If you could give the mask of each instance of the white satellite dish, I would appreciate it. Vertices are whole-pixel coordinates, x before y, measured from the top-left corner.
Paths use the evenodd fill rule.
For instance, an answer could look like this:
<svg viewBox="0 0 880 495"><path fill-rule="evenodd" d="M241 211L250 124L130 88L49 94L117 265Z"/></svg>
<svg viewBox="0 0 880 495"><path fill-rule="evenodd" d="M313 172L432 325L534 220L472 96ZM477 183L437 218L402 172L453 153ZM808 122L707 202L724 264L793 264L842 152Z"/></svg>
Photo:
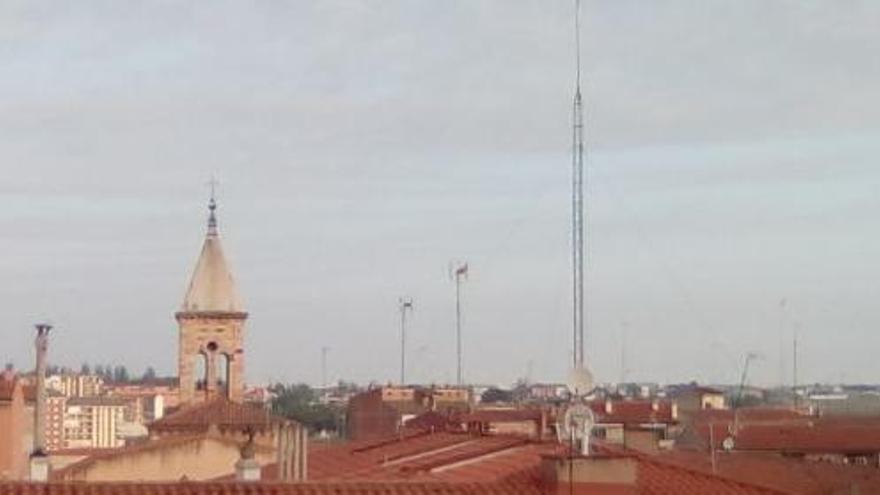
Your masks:
<svg viewBox="0 0 880 495"><path fill-rule="evenodd" d="M584 397L592 391L593 387L593 376L586 368L580 367L572 369L569 374L569 378L567 382L567 387L570 393L571 394L576 397Z"/></svg>
<svg viewBox="0 0 880 495"><path fill-rule="evenodd" d="M589 442L595 422L594 414L590 407L585 404L576 404L567 408L565 412L562 424L560 426L562 437L577 443L581 445L581 453L585 455L589 454Z"/></svg>
<svg viewBox="0 0 880 495"><path fill-rule="evenodd" d="M735 446L735 441L733 437L729 436L723 440L722 444L722 448L727 452L729 452L733 450Z"/></svg>

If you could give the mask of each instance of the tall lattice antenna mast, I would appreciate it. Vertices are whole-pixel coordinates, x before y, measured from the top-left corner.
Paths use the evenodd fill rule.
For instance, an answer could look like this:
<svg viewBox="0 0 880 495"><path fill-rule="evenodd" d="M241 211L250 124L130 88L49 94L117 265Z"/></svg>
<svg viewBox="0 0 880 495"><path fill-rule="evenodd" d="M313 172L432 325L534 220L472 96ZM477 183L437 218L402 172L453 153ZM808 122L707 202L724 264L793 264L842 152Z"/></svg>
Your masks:
<svg viewBox="0 0 880 495"><path fill-rule="evenodd" d="M573 281L573 357L575 369L582 369L584 365L584 122L581 89L580 44L580 0L576 0L575 5L576 76L573 103L572 128L573 133L572 166L572 259Z"/></svg>

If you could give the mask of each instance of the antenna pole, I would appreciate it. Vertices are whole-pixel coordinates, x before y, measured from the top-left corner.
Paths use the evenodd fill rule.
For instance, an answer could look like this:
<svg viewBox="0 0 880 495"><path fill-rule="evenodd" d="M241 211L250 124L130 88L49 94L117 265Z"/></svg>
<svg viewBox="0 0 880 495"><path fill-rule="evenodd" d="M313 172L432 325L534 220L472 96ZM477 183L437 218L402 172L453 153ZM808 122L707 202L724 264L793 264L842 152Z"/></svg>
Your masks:
<svg viewBox="0 0 880 495"><path fill-rule="evenodd" d="M464 261L460 261L455 263L452 274L454 276L455 286L456 322L456 341L457 363L457 384L459 387L463 385L462 360L462 345L461 322L461 307L460 288L462 279L466 279L469 270L468 263Z"/></svg>
<svg viewBox="0 0 880 495"><path fill-rule="evenodd" d="M793 388L792 388L794 408L797 409L799 405L798 395L797 391L798 383L798 331L797 326L794 331L793 338Z"/></svg>
<svg viewBox="0 0 880 495"><path fill-rule="evenodd" d="M327 355L330 348L325 346L321 348L321 362L322 384L322 388L326 389L328 385L327 380Z"/></svg>
<svg viewBox="0 0 880 495"><path fill-rule="evenodd" d="M712 471L713 474L716 474L717 470L716 459L715 445L714 434L714 422L710 420L709 426L710 448L710 455Z"/></svg>
<svg viewBox="0 0 880 495"><path fill-rule="evenodd" d="M406 314L407 310L412 311L413 307L412 299L408 297L403 297L399 299L400 323L400 344L401 348L400 365L400 385L406 385L406 379L405 370L406 338L405 326L406 322Z"/></svg>
<svg viewBox="0 0 880 495"><path fill-rule="evenodd" d="M462 359L461 324L460 293L460 276L457 271L455 276L456 288L456 339L457 361L457 384L460 388L462 384Z"/></svg>
<svg viewBox="0 0 880 495"><path fill-rule="evenodd" d="M573 344L574 366L576 370L584 367L584 214L584 124L581 88L580 49L580 0L576 0L575 24L576 58L576 67L575 90L573 102L572 129L572 257L573 283Z"/></svg>
<svg viewBox="0 0 880 495"><path fill-rule="evenodd" d="M626 321L622 322L621 343L621 347L620 364L621 368L620 373L620 384L626 383L627 374L626 359L626 352L628 323Z"/></svg>
<svg viewBox="0 0 880 495"><path fill-rule="evenodd" d="M784 389L786 381L785 374L786 363L785 362L785 336L786 310L787 300L786 298L782 298L779 303L779 321L778 330L779 352L779 361L778 365L779 369L779 388Z"/></svg>

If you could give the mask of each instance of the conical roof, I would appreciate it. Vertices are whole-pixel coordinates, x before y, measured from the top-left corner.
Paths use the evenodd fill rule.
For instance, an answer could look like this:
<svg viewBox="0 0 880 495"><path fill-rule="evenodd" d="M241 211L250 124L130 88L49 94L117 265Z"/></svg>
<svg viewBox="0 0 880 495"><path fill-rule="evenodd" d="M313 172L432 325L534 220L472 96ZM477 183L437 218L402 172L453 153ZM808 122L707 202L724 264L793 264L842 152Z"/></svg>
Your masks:
<svg viewBox="0 0 880 495"><path fill-rule="evenodd" d="M207 234L191 280L183 302L182 312L243 312L243 306L239 297L234 280L223 252L217 228L215 214L216 204L212 198L209 208L210 212Z"/></svg>

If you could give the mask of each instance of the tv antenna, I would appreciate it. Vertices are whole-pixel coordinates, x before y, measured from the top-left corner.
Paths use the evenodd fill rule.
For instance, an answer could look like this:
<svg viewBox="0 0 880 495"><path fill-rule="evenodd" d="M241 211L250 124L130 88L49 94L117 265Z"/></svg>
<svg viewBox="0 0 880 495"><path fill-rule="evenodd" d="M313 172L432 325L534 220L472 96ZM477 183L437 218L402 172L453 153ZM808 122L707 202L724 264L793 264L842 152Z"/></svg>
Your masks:
<svg viewBox="0 0 880 495"><path fill-rule="evenodd" d="M406 379L405 370L406 362L405 358L406 352L406 311L413 312L413 301L411 297L400 297L398 303L400 314L400 344L401 348L400 365L400 385L406 385Z"/></svg>
<svg viewBox="0 0 880 495"><path fill-rule="evenodd" d="M456 346L457 362L456 381L459 388L463 385L462 362L462 344L461 321L461 285L462 281L466 281L468 277L469 266L466 261L457 260L450 263L449 268L450 277L454 278L455 286L456 320Z"/></svg>
<svg viewBox="0 0 880 495"><path fill-rule="evenodd" d="M572 228L572 256L573 310L572 314L573 334L573 352L574 368L584 368L584 259L585 253L584 244L584 123L581 84L580 51L580 0L575 1L575 35L576 61L575 88L572 106Z"/></svg>

